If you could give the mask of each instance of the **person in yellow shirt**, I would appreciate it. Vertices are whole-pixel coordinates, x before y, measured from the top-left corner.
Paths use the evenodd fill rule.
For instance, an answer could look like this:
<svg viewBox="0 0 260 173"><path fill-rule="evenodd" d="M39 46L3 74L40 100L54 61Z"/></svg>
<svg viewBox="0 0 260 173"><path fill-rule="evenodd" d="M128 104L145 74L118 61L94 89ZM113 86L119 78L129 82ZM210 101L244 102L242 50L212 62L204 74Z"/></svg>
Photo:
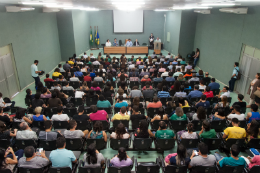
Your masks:
<svg viewBox="0 0 260 173"><path fill-rule="evenodd" d="M227 139L226 140L230 138L239 139L247 138L246 137L246 132L244 128L239 127L239 122L237 118L233 118L232 121L232 126L234 127L229 127L224 130L224 132L223 139Z"/></svg>
<svg viewBox="0 0 260 173"><path fill-rule="evenodd" d="M122 108L121 106L120 113L115 114L113 118L112 117L112 122L115 120L129 120L130 118L131 117L127 114L127 110L125 106L123 106Z"/></svg>
<svg viewBox="0 0 260 173"><path fill-rule="evenodd" d="M53 74L51 75L56 78L57 78L61 75L62 75L60 72L59 68L56 68Z"/></svg>
<svg viewBox="0 0 260 173"><path fill-rule="evenodd" d="M71 58L69 58L68 64L73 65L74 65L73 59Z"/></svg>

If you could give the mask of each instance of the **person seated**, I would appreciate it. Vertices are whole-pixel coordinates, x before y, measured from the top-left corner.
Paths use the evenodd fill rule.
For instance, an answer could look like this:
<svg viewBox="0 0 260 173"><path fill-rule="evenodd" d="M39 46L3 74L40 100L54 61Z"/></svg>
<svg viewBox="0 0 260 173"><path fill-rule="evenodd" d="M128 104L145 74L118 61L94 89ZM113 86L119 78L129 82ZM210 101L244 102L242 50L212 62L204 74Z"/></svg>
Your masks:
<svg viewBox="0 0 260 173"><path fill-rule="evenodd" d="M197 111L194 115L193 113L192 120L198 120L202 121L206 119L206 111L204 107L200 106L201 107L198 107Z"/></svg>
<svg viewBox="0 0 260 173"><path fill-rule="evenodd" d="M19 159L18 166L20 168L43 168L49 164L50 163L48 158L46 157L45 152L46 151L43 151L39 153L35 153L35 148L32 146L28 146L24 149L24 153L25 157L21 157L23 158Z"/></svg>
<svg viewBox="0 0 260 173"><path fill-rule="evenodd" d="M51 96L51 92L47 89L49 88L44 87L42 91L42 93L40 97L41 98L50 98Z"/></svg>
<svg viewBox="0 0 260 173"><path fill-rule="evenodd" d="M183 109L181 107L177 107L174 114L168 119L171 120L181 120L186 121L187 119L186 114L184 114Z"/></svg>
<svg viewBox="0 0 260 173"><path fill-rule="evenodd" d="M84 76L83 80L89 82L93 81L92 80L92 78L90 76L90 72L88 72L87 71L86 76Z"/></svg>
<svg viewBox="0 0 260 173"><path fill-rule="evenodd" d="M165 115L164 108L163 109L162 107L158 109L158 114L155 115L153 119L151 119L151 122L154 122L156 120L168 120L168 116L166 113Z"/></svg>
<svg viewBox="0 0 260 173"><path fill-rule="evenodd" d="M221 101L217 103L214 107L216 109L222 107L224 108L229 106L228 100L226 96L223 96L221 99Z"/></svg>
<svg viewBox="0 0 260 173"><path fill-rule="evenodd" d="M183 85L180 86L180 91L176 92L174 95L174 97L187 97L187 93L183 91L185 90L183 89L185 89Z"/></svg>
<svg viewBox="0 0 260 173"><path fill-rule="evenodd" d="M218 108L218 109L215 113L212 118L212 120L221 120L226 119L225 113L225 109L223 108Z"/></svg>
<svg viewBox="0 0 260 173"><path fill-rule="evenodd" d="M159 124L159 128L156 132L155 135L152 136L159 139L170 139L174 138L175 140L175 135L173 131L172 130L168 130L167 128L167 124L163 121L160 121Z"/></svg>
<svg viewBox="0 0 260 173"><path fill-rule="evenodd" d="M198 98L202 96L202 92L197 90L200 88L198 87L200 86L196 85L194 87L194 91L192 91L189 93L187 98L190 100L192 98Z"/></svg>
<svg viewBox="0 0 260 173"><path fill-rule="evenodd" d="M246 139L247 137L247 142L248 142L252 139L256 138L260 138L259 131L259 124L256 120L252 120L250 124L249 122L247 125L247 127L246 131L247 135Z"/></svg>
<svg viewBox="0 0 260 173"><path fill-rule="evenodd" d="M214 97L213 91L210 91L210 87L208 86L207 86L204 91L203 95L206 95L206 98L210 98Z"/></svg>
<svg viewBox="0 0 260 173"><path fill-rule="evenodd" d="M5 151L5 149L1 149L0 152L0 159L1 163L0 172L13 172L13 171L15 167L18 162L18 161L23 155L23 150L19 150L15 152L14 152L12 147L8 147ZM7 171L8 170L10 171Z"/></svg>
<svg viewBox="0 0 260 173"><path fill-rule="evenodd" d="M132 113L131 114L130 119L132 122L135 121L139 120L139 121L143 119L146 119L148 117L143 114L142 115L140 111L139 113L139 106L137 105L133 105L132 109Z"/></svg>
<svg viewBox="0 0 260 173"><path fill-rule="evenodd" d="M194 128L192 127L194 127L193 123L188 123L187 125L187 129L188 131L181 134L180 140L181 139L198 139L198 135L195 131L194 133Z"/></svg>
<svg viewBox="0 0 260 173"><path fill-rule="evenodd" d="M240 106L238 105L234 105L232 112L227 116L227 119L230 120L233 118L237 118L240 122L241 121L245 119L245 114L241 114L240 111Z"/></svg>
<svg viewBox="0 0 260 173"><path fill-rule="evenodd" d="M169 72L168 75L169 76L164 79L168 82L174 82L175 80L174 76L173 78L173 73L171 72Z"/></svg>
<svg viewBox="0 0 260 173"><path fill-rule="evenodd" d="M192 74L190 69L187 69L186 74L183 76L184 78L188 77L192 77Z"/></svg>
<svg viewBox="0 0 260 173"><path fill-rule="evenodd" d="M184 97L179 97L179 107L183 108L186 107L190 107L188 101L183 98Z"/></svg>
<svg viewBox="0 0 260 173"><path fill-rule="evenodd" d="M151 131L150 132L150 128L148 131L148 125L147 121L143 119L144 120L140 120L139 126L134 133L134 137L137 138L149 138L150 136L153 137L153 135Z"/></svg>
<svg viewBox="0 0 260 173"><path fill-rule="evenodd" d="M95 81L94 80L90 89L93 89L95 91L101 91L100 87L99 87L97 82Z"/></svg>
<svg viewBox="0 0 260 173"><path fill-rule="evenodd" d="M204 76L203 80L205 83L210 83L211 79L209 76L209 72L205 72L205 78Z"/></svg>
<svg viewBox="0 0 260 173"><path fill-rule="evenodd" d="M156 82L162 82L163 78L162 79L160 72L159 74L158 72L157 77L153 78L153 81Z"/></svg>
<svg viewBox="0 0 260 173"><path fill-rule="evenodd" d="M150 82L151 80L148 75L144 75L144 76L141 80L141 82L148 82L146 81Z"/></svg>
<svg viewBox="0 0 260 173"><path fill-rule="evenodd" d="M53 92L52 94L52 98L49 98L48 103L48 107L51 108L61 106L63 106L62 102L59 97L58 99L57 96L56 92Z"/></svg>
<svg viewBox="0 0 260 173"><path fill-rule="evenodd" d="M73 65L74 65L74 63L73 58L69 58L68 64Z"/></svg>
<svg viewBox="0 0 260 173"><path fill-rule="evenodd" d="M105 86L104 91L103 90L102 95L106 98L112 97L112 92L114 92L113 88L111 93L110 87L111 89L111 87L114 88L111 86ZM108 82L107 81L107 83L108 83Z"/></svg>
<svg viewBox="0 0 260 173"><path fill-rule="evenodd" d="M251 104L251 112L248 112L247 114L246 121L247 119L248 123L251 123L252 120L260 120L260 115L258 111L258 106L255 104Z"/></svg>
<svg viewBox="0 0 260 173"><path fill-rule="evenodd" d="M242 139L246 138L246 132L244 128L239 127L239 122L237 118L232 118L232 126L234 127L227 127L224 131L223 137L221 138L228 140L230 138L238 139Z"/></svg>
<svg viewBox="0 0 260 173"><path fill-rule="evenodd" d="M216 138L216 133L215 129L211 129L211 125L209 121L205 120L202 122L202 128L199 134L201 138L205 139L210 138Z"/></svg>
<svg viewBox="0 0 260 173"><path fill-rule="evenodd" d="M126 77L127 79L128 75L123 71L125 70L120 70L122 71L118 74L118 78L119 77L122 75Z"/></svg>
<svg viewBox="0 0 260 173"><path fill-rule="evenodd" d="M244 166L246 168L247 165L245 159L241 157L238 156L240 152L240 148L237 144L233 144L231 147L230 151L231 155L231 157L224 157L222 156L217 153L214 154L216 158L217 162L217 166L218 165L221 167L228 166L235 167L240 166Z"/></svg>
<svg viewBox="0 0 260 173"><path fill-rule="evenodd" d="M70 77L70 81L75 82L80 82L79 78L75 76L75 75L74 71L71 75L73 77Z"/></svg>
<svg viewBox="0 0 260 173"><path fill-rule="evenodd" d="M117 100L117 103L115 105L116 108L122 108L124 105L124 107L128 107L128 106L127 102L122 99L124 99L123 96L119 96Z"/></svg>
<svg viewBox="0 0 260 173"><path fill-rule="evenodd" d="M116 131L111 133L113 134L110 135L111 138L116 139L126 139L130 138L130 137L129 133L127 133L125 125L123 123L119 123L115 130Z"/></svg>
<svg viewBox="0 0 260 173"><path fill-rule="evenodd" d="M211 82L208 86L210 87L210 91L211 90L219 89L220 87L219 83L217 83L215 82L215 78L211 78Z"/></svg>
<svg viewBox="0 0 260 173"><path fill-rule="evenodd" d="M229 91L229 87L225 86L223 87L223 90L220 90L219 94L217 95L218 98L222 98L223 96L230 97L230 91ZM212 89L211 90L212 90ZM223 92L223 93L222 92ZM221 94L222 93L222 94Z"/></svg>
<svg viewBox="0 0 260 173"><path fill-rule="evenodd" d="M103 73L101 72L97 73L96 72L96 77L94 79L95 82L101 82L105 83L103 78L102 77Z"/></svg>
<svg viewBox="0 0 260 173"><path fill-rule="evenodd" d="M71 130L65 130L64 133L64 137L67 138L72 139L86 137L89 131L87 130L83 131L79 130L76 130L77 124L78 123L74 120L70 120L69 123L69 129Z"/></svg>
<svg viewBox="0 0 260 173"><path fill-rule="evenodd" d="M99 95L99 99L96 106L99 108L111 108L111 103L107 100L104 99L106 98L102 95Z"/></svg>
<svg viewBox="0 0 260 173"><path fill-rule="evenodd" d="M57 109L57 114L54 114L51 119L53 121L69 121L70 118L69 117L67 114L63 114L63 107L62 106L58 106Z"/></svg>
<svg viewBox="0 0 260 173"><path fill-rule="evenodd" d="M36 132L32 131L31 129L26 122L21 122L19 126L21 131L17 131L16 135L16 139L34 139L34 140L38 139L37 134L36 136Z"/></svg>
<svg viewBox="0 0 260 173"><path fill-rule="evenodd" d="M250 162L248 166L248 169L250 169L255 166L260 166L260 155L255 155L252 159L249 155L247 158L249 161Z"/></svg>
<svg viewBox="0 0 260 173"><path fill-rule="evenodd" d="M247 103L243 101L244 97L242 94L238 94L238 102L233 103L233 104L230 108L231 110L233 107L233 105L238 105L239 105L241 109L244 108L246 108L248 106L246 105Z"/></svg>
<svg viewBox="0 0 260 173"><path fill-rule="evenodd" d="M175 76L178 77L181 73L183 76L183 73L182 73L180 68L177 68L177 73L176 71L173 75L175 78Z"/></svg>
<svg viewBox="0 0 260 173"><path fill-rule="evenodd" d="M146 102L147 108L147 109L150 108L161 108L162 106L161 100L160 102L157 96L154 96L153 98L153 102L147 102L149 101Z"/></svg>
<svg viewBox="0 0 260 173"><path fill-rule="evenodd" d="M116 78L111 75L113 74L109 73L107 75L106 82L109 82L107 81L111 82L115 82L116 80Z"/></svg>
<svg viewBox="0 0 260 173"><path fill-rule="evenodd" d="M41 114L42 110L42 107L36 107L35 109L35 113L37 114L33 115L32 120L33 121L46 121L47 119L45 115Z"/></svg>
<svg viewBox="0 0 260 173"><path fill-rule="evenodd" d="M146 75L150 76L150 72L147 71L149 70L145 67L142 71L139 76L144 77Z"/></svg>
<svg viewBox="0 0 260 173"><path fill-rule="evenodd" d="M46 74L46 79L45 77L44 82L54 82L54 80L50 78L49 79L49 74Z"/></svg>
<svg viewBox="0 0 260 173"><path fill-rule="evenodd" d="M57 81L56 81L54 82L53 83L53 87L52 85L51 90L58 89L60 91L61 90L61 86L59 85Z"/></svg>
<svg viewBox="0 0 260 173"><path fill-rule="evenodd" d="M113 122L115 120L129 120L130 118L130 117L127 112L127 110L125 106L122 106L119 113L115 114L112 119L111 121Z"/></svg>
<svg viewBox="0 0 260 173"><path fill-rule="evenodd" d="M204 86L204 82L205 81L201 80L200 79L199 90L205 90L206 86L205 84Z"/></svg>
<svg viewBox="0 0 260 173"><path fill-rule="evenodd" d="M2 121L0 121L0 138L1 140L5 139L9 141L10 141L10 142L12 146L14 142L12 141L14 141L12 137L16 137L17 131L19 130L15 129L14 129L12 133L11 130L12 129L7 129L6 124Z"/></svg>
<svg viewBox="0 0 260 173"><path fill-rule="evenodd" d="M52 75L52 77L57 78L61 75L62 75L60 72L59 68L56 68Z"/></svg>
<svg viewBox="0 0 260 173"><path fill-rule="evenodd" d="M41 99L40 98L41 95L38 91L35 95L35 97L32 101L32 105L31 106L33 109L40 106L41 107L46 107L46 106L43 100Z"/></svg>
<svg viewBox="0 0 260 173"><path fill-rule="evenodd" d="M168 77L169 75L169 68L166 68L165 72L164 72L160 75L163 77Z"/></svg>
<svg viewBox="0 0 260 173"><path fill-rule="evenodd" d="M83 156L84 167L89 167L87 166L96 167L102 167L105 163L105 159L103 155L97 150L96 149L95 144L93 143L91 144L87 147L87 151Z"/></svg>
<svg viewBox="0 0 260 173"><path fill-rule="evenodd" d="M91 105L90 108L92 113L89 114L90 120L93 121L98 121L98 120L102 121L106 120L107 121L109 117L108 116L107 112L104 110L98 110L96 105Z"/></svg>
<svg viewBox="0 0 260 173"><path fill-rule="evenodd" d="M118 150L118 154L111 159L110 164L114 167L126 167L132 165L133 165L133 161L131 159L127 154L125 148L121 147Z"/></svg>
<svg viewBox="0 0 260 173"><path fill-rule="evenodd" d="M196 75L196 73L192 73L192 78L188 80L189 84L191 81L199 81L199 79Z"/></svg>
<svg viewBox="0 0 260 173"><path fill-rule="evenodd" d="M65 149L66 145L66 141L65 137L59 137L58 139L57 137L56 143L57 149L52 151L51 152L49 158L52 164L52 167L56 168L61 167L70 167L72 170L72 163L77 163L77 159L72 151Z"/></svg>
<svg viewBox="0 0 260 173"><path fill-rule="evenodd" d="M10 114L4 113L3 114L3 109L4 108L0 107L0 121L2 121L6 124L5 125L9 126L10 125L12 120L10 116L8 115Z"/></svg>
<svg viewBox="0 0 260 173"><path fill-rule="evenodd" d="M188 81L185 81L184 86L184 91L188 90L192 90L192 89Z"/></svg>
<svg viewBox="0 0 260 173"><path fill-rule="evenodd" d="M142 97L143 97L141 90L139 90L139 86L134 86L129 95L129 98Z"/></svg>
<svg viewBox="0 0 260 173"><path fill-rule="evenodd" d="M95 139L104 139L105 142L107 142L107 135L105 131L103 131L103 125L101 121L96 121L94 125L93 126L93 130L91 130L88 134L88 138Z"/></svg>
<svg viewBox="0 0 260 173"><path fill-rule="evenodd" d="M191 159L187 157L187 151L184 145L183 144L179 144L177 148L177 154L176 156L172 156L169 160L167 164L177 166L188 166L191 160Z"/></svg>
<svg viewBox="0 0 260 173"><path fill-rule="evenodd" d="M71 86L69 86L69 82L66 81L64 84L66 86L63 86L62 90L70 90L74 91L74 88Z"/></svg>
<svg viewBox="0 0 260 173"><path fill-rule="evenodd" d="M189 168L191 169L193 167L200 166L204 166L208 167L215 166L216 160L215 156L213 155L208 155L208 146L203 142L202 142L198 144L198 156L194 157L195 155L194 150L190 158L191 160L188 167Z"/></svg>
<svg viewBox="0 0 260 173"><path fill-rule="evenodd" d="M87 114L84 114L84 106L79 106L78 109L78 113L73 116L73 119L76 121L89 121L90 118L89 117Z"/></svg>
<svg viewBox="0 0 260 173"><path fill-rule="evenodd" d="M28 117L25 116L25 115L27 111L28 110L24 109L20 108L19 110L18 108L15 116L13 119L13 122L26 122L30 124L32 124L31 118L30 120Z"/></svg>
<svg viewBox="0 0 260 173"><path fill-rule="evenodd" d="M162 87L162 91L159 91L157 95L158 98L166 98L171 97L168 91L167 92L167 88L168 87L164 86Z"/></svg>
<svg viewBox="0 0 260 173"><path fill-rule="evenodd" d="M206 95L202 95L200 101L199 101L195 104L197 109L199 107L201 106L205 108L206 109L210 108L210 102L206 100Z"/></svg>
<svg viewBox="0 0 260 173"><path fill-rule="evenodd" d="M28 99L33 100L35 96L36 95L31 93L33 92L29 89L27 89L26 92L26 97L24 98Z"/></svg>
<svg viewBox="0 0 260 173"><path fill-rule="evenodd" d="M131 105L131 108L133 108L133 106L138 106L138 108L143 108L143 104L141 103L140 102L140 98L138 97L134 97L133 101Z"/></svg>
<svg viewBox="0 0 260 173"><path fill-rule="evenodd" d="M45 131L40 131L39 134L39 139L47 141L51 141L55 140L59 137L62 137L62 133L61 135L60 131L54 132L56 131L52 131L52 122L49 120L45 121L44 120L44 125Z"/></svg>
<svg viewBox="0 0 260 173"><path fill-rule="evenodd" d="M60 75L59 78L56 79L56 81L61 82L67 81L66 80L63 75Z"/></svg>

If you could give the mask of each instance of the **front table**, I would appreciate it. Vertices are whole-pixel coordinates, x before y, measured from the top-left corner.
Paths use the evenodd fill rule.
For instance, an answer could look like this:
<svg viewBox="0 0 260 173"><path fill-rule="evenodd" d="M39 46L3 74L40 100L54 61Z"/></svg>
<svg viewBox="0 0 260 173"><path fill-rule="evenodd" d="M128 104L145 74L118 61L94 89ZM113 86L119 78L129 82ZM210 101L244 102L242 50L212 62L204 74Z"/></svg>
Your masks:
<svg viewBox="0 0 260 173"><path fill-rule="evenodd" d="M126 52L126 47L122 46L124 47L118 46L116 47L104 47L104 54L109 54L107 53L112 54L125 54Z"/></svg>
<svg viewBox="0 0 260 173"><path fill-rule="evenodd" d="M148 46L134 46L132 47L127 47L127 54L148 54Z"/></svg>

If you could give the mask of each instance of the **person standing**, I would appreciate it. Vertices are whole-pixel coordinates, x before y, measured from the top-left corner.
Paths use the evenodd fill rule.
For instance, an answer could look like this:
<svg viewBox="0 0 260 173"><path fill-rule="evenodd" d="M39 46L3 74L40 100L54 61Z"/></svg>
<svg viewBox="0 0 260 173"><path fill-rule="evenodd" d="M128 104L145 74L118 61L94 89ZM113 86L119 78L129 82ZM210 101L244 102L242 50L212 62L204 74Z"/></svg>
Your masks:
<svg viewBox="0 0 260 173"><path fill-rule="evenodd" d="M38 67L37 66L39 62L40 61L36 60L35 59L34 64L31 65L31 74L35 81L35 88L37 89L38 84L40 81L40 79L38 73L41 73L41 71L38 71Z"/></svg>
<svg viewBox="0 0 260 173"><path fill-rule="evenodd" d="M235 62L232 76L230 81L229 82L229 88L230 92L233 92L235 83L237 79L237 77L239 70L239 66L238 68L239 64L238 62Z"/></svg>
<svg viewBox="0 0 260 173"><path fill-rule="evenodd" d="M194 59L194 65L195 67L198 61L200 56L200 52L199 48L196 48L196 51L194 57L193 55Z"/></svg>
<svg viewBox="0 0 260 173"><path fill-rule="evenodd" d="M254 102L255 97L254 93L257 89L260 90L260 73L258 73L255 75L255 79L253 80L252 81L250 84L247 94L251 95L250 96L250 100L248 106L247 104L247 108L251 108L251 104L255 103Z"/></svg>
<svg viewBox="0 0 260 173"><path fill-rule="evenodd" d="M151 45L153 49L153 47L154 37L152 32L151 35L149 37L150 47Z"/></svg>

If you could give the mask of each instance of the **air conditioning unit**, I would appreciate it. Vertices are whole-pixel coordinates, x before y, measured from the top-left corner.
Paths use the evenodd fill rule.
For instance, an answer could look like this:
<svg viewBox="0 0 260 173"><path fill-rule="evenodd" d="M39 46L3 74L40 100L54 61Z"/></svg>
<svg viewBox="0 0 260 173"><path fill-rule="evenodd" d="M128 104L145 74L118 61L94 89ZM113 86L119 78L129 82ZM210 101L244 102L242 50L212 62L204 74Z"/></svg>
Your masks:
<svg viewBox="0 0 260 173"><path fill-rule="evenodd" d="M6 8L6 12L19 12L32 11L36 9L32 7L28 7L22 6L24 7L14 6L5 6Z"/></svg>
<svg viewBox="0 0 260 173"><path fill-rule="evenodd" d="M46 13L58 12L61 10L58 8L49 8L43 7L43 12Z"/></svg>
<svg viewBox="0 0 260 173"><path fill-rule="evenodd" d="M211 14L211 11L209 10L194 10L195 13L207 14Z"/></svg>
<svg viewBox="0 0 260 173"><path fill-rule="evenodd" d="M240 14L247 14L248 8L223 8L218 10L221 12L229 13Z"/></svg>

